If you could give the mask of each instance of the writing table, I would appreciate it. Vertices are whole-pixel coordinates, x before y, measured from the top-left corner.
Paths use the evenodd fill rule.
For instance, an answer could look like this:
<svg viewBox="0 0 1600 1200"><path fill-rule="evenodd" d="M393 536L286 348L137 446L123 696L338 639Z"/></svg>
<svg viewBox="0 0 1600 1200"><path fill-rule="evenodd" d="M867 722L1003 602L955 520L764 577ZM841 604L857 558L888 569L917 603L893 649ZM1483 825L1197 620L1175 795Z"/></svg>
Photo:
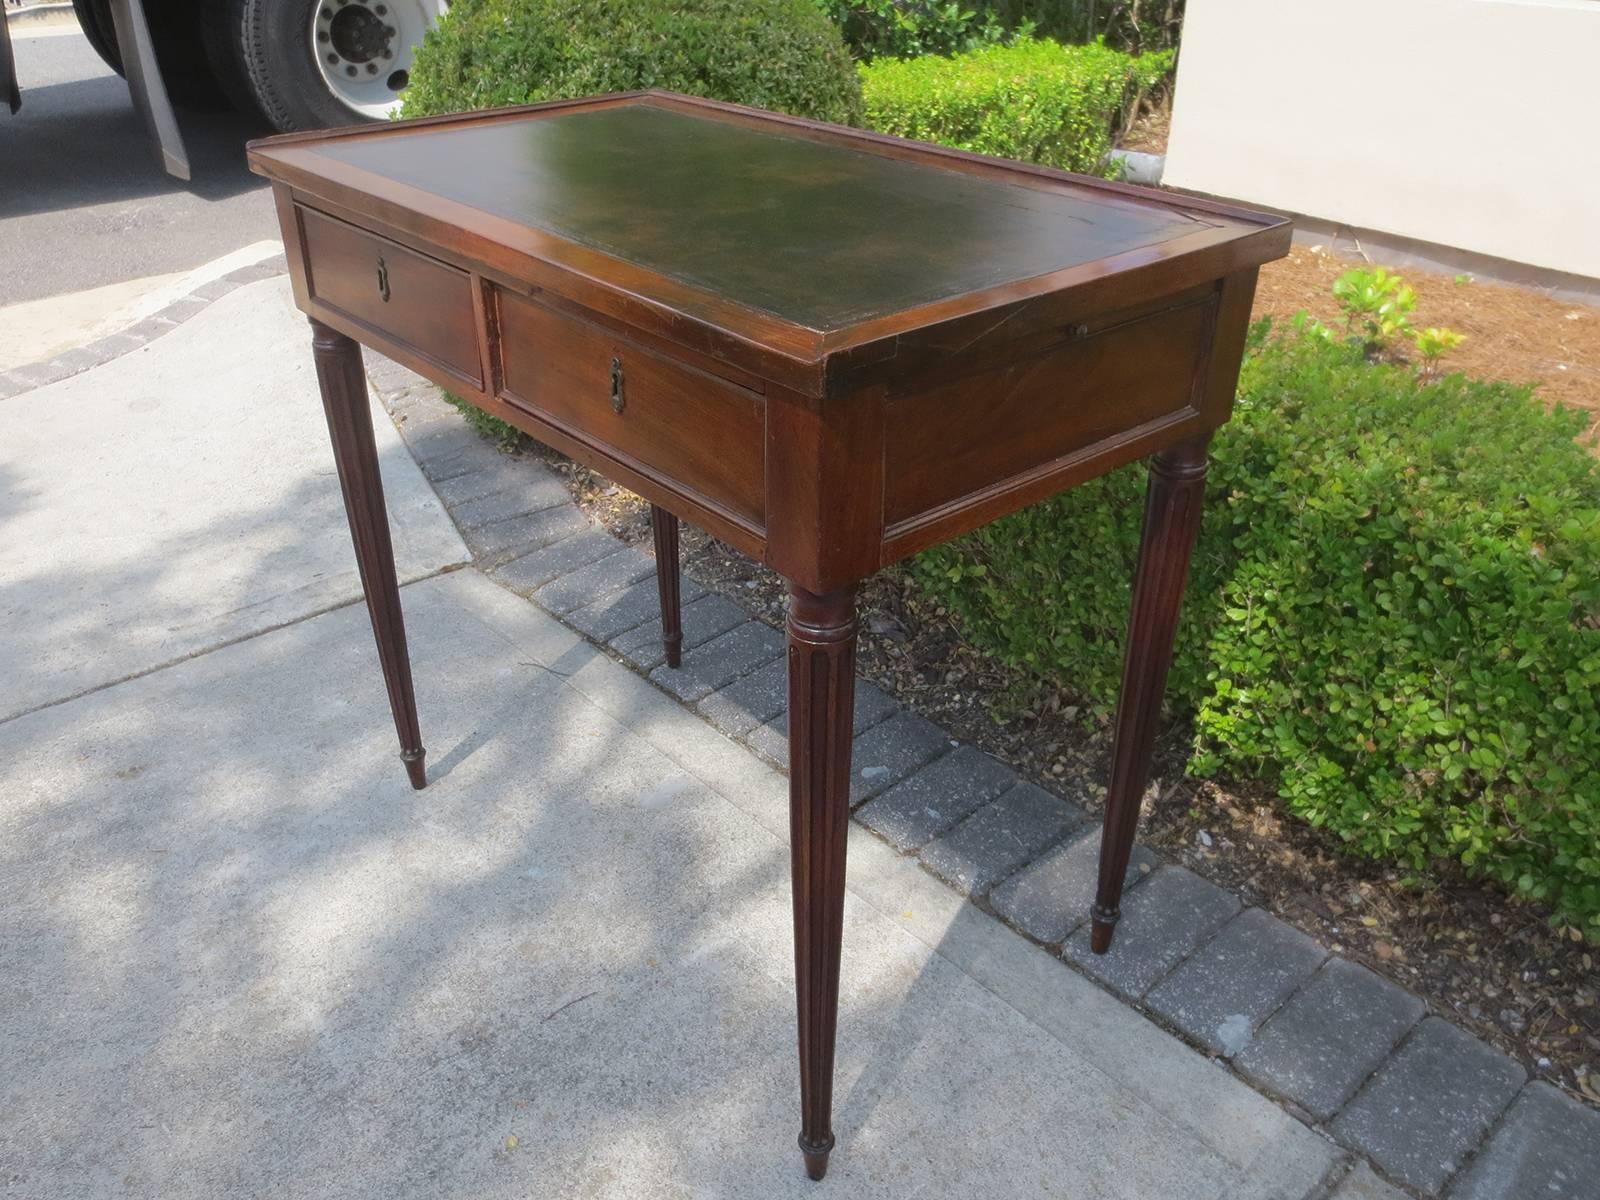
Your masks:
<svg viewBox="0 0 1600 1200"><path fill-rule="evenodd" d="M1202 501L1208 438L1229 417L1259 265L1287 252L1288 223L1235 208L673 94L646 92L267 139L250 144L251 168L272 180L297 305L311 317L315 361L355 548L402 752L413 786L425 785L424 760L358 342L374 347L519 429L614 478L651 501L668 661L679 662L677 518L686 518L777 571L789 582L788 643L791 833L802 1118L800 1144L809 1175L821 1179L834 1141L830 1124L849 796L857 584L877 569L1133 460L1151 455L1146 512L1114 744L1092 931L1096 951L1110 947Z"/></svg>

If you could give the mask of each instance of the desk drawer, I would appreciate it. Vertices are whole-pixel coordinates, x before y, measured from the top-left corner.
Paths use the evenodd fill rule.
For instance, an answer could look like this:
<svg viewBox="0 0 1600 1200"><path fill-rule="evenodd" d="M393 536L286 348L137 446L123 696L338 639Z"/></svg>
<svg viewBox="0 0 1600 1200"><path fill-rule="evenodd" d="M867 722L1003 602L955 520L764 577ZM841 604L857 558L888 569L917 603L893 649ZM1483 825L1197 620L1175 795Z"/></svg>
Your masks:
<svg viewBox="0 0 1600 1200"><path fill-rule="evenodd" d="M891 526L981 494L996 484L1020 481L1097 446L1107 448L1132 431L1197 415L1193 405L1211 336L1215 298L1209 297L1099 329L1009 362L892 397L886 408L887 433L885 515Z"/></svg>
<svg viewBox="0 0 1600 1200"><path fill-rule="evenodd" d="M473 307L471 277L463 271L318 211L300 208L310 296L424 358L446 368L481 389L482 372Z"/></svg>
<svg viewBox="0 0 1600 1200"><path fill-rule="evenodd" d="M499 398L548 421L643 473L691 490L696 497L758 529L763 525L765 506L765 413L763 396L719 377L659 355L603 328L503 291L498 296L502 386Z"/></svg>

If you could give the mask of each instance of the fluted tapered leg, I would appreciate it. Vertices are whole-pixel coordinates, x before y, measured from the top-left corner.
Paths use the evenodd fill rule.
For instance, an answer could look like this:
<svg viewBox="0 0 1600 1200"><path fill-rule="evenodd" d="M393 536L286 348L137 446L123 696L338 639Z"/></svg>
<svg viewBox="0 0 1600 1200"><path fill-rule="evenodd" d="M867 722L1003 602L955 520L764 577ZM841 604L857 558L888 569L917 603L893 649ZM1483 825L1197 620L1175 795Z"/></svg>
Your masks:
<svg viewBox="0 0 1600 1200"><path fill-rule="evenodd" d="M392 546L359 345L353 340L313 319L313 351L331 442L358 566L404 762L413 788L422 789L426 784L425 753L420 736Z"/></svg>
<svg viewBox="0 0 1600 1200"><path fill-rule="evenodd" d="M822 1180L833 1144L831 1109L845 879L853 716L854 665L856 642L855 588L819 595L792 586L787 625L788 637L791 838L802 1117L799 1143L809 1177Z"/></svg>
<svg viewBox="0 0 1600 1200"><path fill-rule="evenodd" d="M1097 894L1092 910L1091 949L1104 954L1110 947L1149 771L1187 574L1201 518L1209 436L1172 446L1152 457L1122 684L1115 722L1111 772L1100 858Z"/></svg>
<svg viewBox="0 0 1600 1200"><path fill-rule="evenodd" d="M675 515L655 505L651 505L651 515L665 659L668 667L677 668L681 665L682 640L680 587L679 522Z"/></svg>

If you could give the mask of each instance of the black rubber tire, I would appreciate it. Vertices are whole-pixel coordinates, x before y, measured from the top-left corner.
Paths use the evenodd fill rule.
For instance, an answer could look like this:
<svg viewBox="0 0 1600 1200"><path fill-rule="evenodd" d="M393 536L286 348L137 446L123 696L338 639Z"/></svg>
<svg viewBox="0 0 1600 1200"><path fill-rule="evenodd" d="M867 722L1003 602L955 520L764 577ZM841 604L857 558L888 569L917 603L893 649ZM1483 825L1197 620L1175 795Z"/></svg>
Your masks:
<svg viewBox="0 0 1600 1200"><path fill-rule="evenodd" d="M113 72L122 76L123 68L117 46L108 0L72 0L74 12L84 34L97 54Z"/></svg>
<svg viewBox="0 0 1600 1200"><path fill-rule="evenodd" d="M361 123L367 119L342 104L329 90L312 56L307 34L313 18L316 0L209 0L207 28L214 64L226 52L229 61L237 63L256 108L275 129L284 132ZM232 48L223 52L224 41Z"/></svg>
<svg viewBox="0 0 1600 1200"><path fill-rule="evenodd" d="M208 64L201 39L202 0L154 0L144 6L163 82L171 101L179 106L209 110L220 107L225 98ZM118 48L110 0L73 0L75 15L93 49L111 69L121 76L125 73Z"/></svg>
<svg viewBox="0 0 1600 1200"><path fill-rule="evenodd" d="M234 109L242 113L268 120L257 100L249 71L243 57L240 29L242 19L231 0L213 0L205 6L202 17L201 33L206 55L213 75Z"/></svg>

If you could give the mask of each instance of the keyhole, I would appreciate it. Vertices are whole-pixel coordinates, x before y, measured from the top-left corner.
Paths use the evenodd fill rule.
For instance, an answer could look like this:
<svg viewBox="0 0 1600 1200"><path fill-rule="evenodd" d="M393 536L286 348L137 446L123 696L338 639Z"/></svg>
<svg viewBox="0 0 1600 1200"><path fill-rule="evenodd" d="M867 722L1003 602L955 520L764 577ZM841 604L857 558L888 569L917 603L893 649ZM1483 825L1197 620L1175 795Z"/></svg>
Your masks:
<svg viewBox="0 0 1600 1200"><path fill-rule="evenodd" d="M619 414L623 412L625 407L624 378L622 365L619 358L613 358L611 362L611 401L614 412Z"/></svg>
<svg viewBox="0 0 1600 1200"><path fill-rule="evenodd" d="M381 255L377 263L377 277L378 289L382 299L386 304L390 299L391 294L386 265Z"/></svg>

